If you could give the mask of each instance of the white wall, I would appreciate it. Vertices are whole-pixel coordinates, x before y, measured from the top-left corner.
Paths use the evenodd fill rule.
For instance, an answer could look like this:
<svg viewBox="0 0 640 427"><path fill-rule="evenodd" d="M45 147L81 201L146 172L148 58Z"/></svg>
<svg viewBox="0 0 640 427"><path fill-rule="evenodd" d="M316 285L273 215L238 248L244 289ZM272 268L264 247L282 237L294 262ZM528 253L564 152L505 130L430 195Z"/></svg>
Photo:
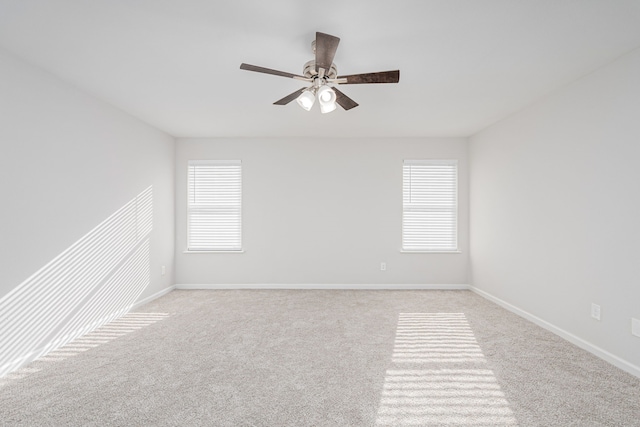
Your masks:
<svg viewBox="0 0 640 427"><path fill-rule="evenodd" d="M173 138L23 62L0 51L0 192L2 203L0 211L0 257L2 276L0 283L0 338L0 368L11 358L21 357L42 348L49 340L62 339L61 331L67 334L104 314L134 300L139 300L173 285L174 209L174 167L175 143ZM139 227L140 216L112 217L121 208L136 209L135 197L150 187L152 192L153 230L149 235ZM71 249L78 247L93 258L83 258ZM100 277L88 274L87 267L102 272ZM93 229L110 217L112 222L97 230ZM135 265L131 263L134 252L141 256ZM167 265L167 275L161 276L161 265Z"/></svg>
<svg viewBox="0 0 640 427"><path fill-rule="evenodd" d="M640 318L640 118L640 50L636 50L513 116L470 138L471 226L471 260L473 285L635 366L640 366L640 339L630 334L631 317ZM591 302L602 305L602 320L598 322L590 317Z"/></svg>
<svg viewBox="0 0 640 427"><path fill-rule="evenodd" d="M468 208L467 143L465 139L178 139L176 157L176 284L466 284L468 263ZM460 240L461 254L405 254L399 252L401 244L402 184L402 160L425 158L459 158ZM186 192L187 162L192 159L241 159L243 169L243 238L244 254L185 254L186 242ZM380 271L380 262L387 262L387 271Z"/></svg>

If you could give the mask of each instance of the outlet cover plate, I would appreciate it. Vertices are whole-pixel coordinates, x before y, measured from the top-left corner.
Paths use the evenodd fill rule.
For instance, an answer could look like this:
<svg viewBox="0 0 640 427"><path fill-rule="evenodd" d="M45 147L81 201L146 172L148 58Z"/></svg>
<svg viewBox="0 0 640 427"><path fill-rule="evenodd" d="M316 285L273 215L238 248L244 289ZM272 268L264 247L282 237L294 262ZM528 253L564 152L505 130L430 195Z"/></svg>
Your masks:
<svg viewBox="0 0 640 427"><path fill-rule="evenodd" d="M632 334L638 337L640 337L640 320L638 319L632 318Z"/></svg>
<svg viewBox="0 0 640 427"><path fill-rule="evenodd" d="M592 303L591 308L591 317L597 320L601 320L601 309L599 305Z"/></svg>

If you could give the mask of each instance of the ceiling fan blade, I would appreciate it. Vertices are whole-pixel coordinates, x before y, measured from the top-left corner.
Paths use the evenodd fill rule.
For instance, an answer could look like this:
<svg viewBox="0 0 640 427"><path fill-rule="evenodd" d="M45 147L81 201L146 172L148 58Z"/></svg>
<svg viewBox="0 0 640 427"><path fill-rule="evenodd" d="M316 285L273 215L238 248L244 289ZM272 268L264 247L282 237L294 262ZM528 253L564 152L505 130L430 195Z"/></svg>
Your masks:
<svg viewBox="0 0 640 427"><path fill-rule="evenodd" d="M340 82L340 84L360 84L383 83L399 83L399 78L400 72L398 69L393 71L389 71L359 74L343 76L338 76L336 80L342 79L346 79L346 82Z"/></svg>
<svg viewBox="0 0 640 427"><path fill-rule="evenodd" d="M358 106L359 104L357 103L353 100L340 91L335 87L331 88L335 91L336 95L336 103L337 103L345 110L349 110Z"/></svg>
<svg viewBox="0 0 640 427"><path fill-rule="evenodd" d="M308 80L308 79L302 76L294 74L276 70L271 69L257 66L248 64L242 63L240 69L257 72L268 74L285 77L290 78L297 78L301 79Z"/></svg>
<svg viewBox="0 0 640 427"><path fill-rule="evenodd" d="M274 101L274 105L286 105L296 98L303 92L308 88L304 87L294 92L275 102Z"/></svg>
<svg viewBox="0 0 640 427"><path fill-rule="evenodd" d="M316 57L315 61L316 71L322 68L327 72L330 70L340 39L340 38L316 31L315 50Z"/></svg>

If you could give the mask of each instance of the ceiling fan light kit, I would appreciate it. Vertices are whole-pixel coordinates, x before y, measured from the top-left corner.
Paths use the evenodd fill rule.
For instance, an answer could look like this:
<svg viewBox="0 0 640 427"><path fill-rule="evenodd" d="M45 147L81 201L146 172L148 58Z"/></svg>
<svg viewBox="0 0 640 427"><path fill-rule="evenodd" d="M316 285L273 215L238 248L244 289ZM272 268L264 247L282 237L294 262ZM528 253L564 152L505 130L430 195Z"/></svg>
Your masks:
<svg viewBox="0 0 640 427"><path fill-rule="evenodd" d="M295 99L300 107L308 111L312 108L317 98L322 113L327 113L335 110L339 104L344 110L349 110L358 106L356 102L337 89L336 85L345 84L399 83L399 70L351 75L343 76L338 76L337 69L333 61L340 39L324 33L316 32L316 38L312 43L312 49L315 54L315 60L308 61L303 68L303 75L299 75L242 63L240 69L291 78L311 83L311 86L300 89L275 102L274 105L286 105Z"/></svg>

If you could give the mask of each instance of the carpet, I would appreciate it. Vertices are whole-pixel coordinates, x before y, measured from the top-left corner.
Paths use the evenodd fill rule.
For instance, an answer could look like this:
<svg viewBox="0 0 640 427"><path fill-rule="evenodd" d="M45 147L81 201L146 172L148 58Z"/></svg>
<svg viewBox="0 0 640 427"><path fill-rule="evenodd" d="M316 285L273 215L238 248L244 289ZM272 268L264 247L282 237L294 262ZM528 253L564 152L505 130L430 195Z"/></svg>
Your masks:
<svg viewBox="0 0 640 427"><path fill-rule="evenodd" d="M176 290L134 311L7 376L0 380L0 425L15 426L409 426L640 426L640 379L626 373L537 326L468 291L244 290Z"/></svg>

